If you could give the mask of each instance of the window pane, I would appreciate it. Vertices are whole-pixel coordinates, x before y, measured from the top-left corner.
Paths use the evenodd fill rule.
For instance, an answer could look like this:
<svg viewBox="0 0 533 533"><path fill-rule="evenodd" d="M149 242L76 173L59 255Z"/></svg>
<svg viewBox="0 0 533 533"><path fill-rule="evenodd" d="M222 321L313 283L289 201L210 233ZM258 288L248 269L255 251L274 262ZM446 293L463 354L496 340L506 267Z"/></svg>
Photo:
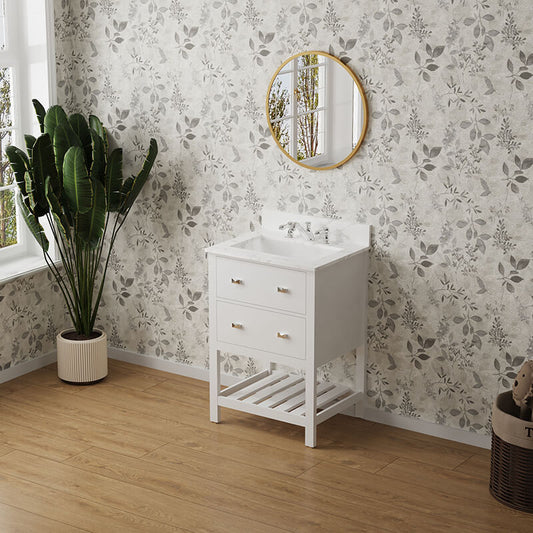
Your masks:
<svg viewBox="0 0 533 533"><path fill-rule="evenodd" d="M0 249L17 243L17 226L15 202L15 190L5 190L0 192Z"/></svg>
<svg viewBox="0 0 533 533"><path fill-rule="evenodd" d="M298 113L300 114L315 110L324 104L324 66L318 67L303 68L298 73L297 99Z"/></svg>
<svg viewBox="0 0 533 533"><path fill-rule="evenodd" d="M5 0L0 0L0 50L4 50L6 47L5 16Z"/></svg>
<svg viewBox="0 0 533 533"><path fill-rule="evenodd" d="M12 86L11 81L12 77L11 68L5 67L0 69L0 128L8 128L13 126L12 115L12 92L11 88Z"/></svg>
<svg viewBox="0 0 533 533"><path fill-rule="evenodd" d="M14 175L7 158L5 152L6 147L12 143L12 131L0 131L0 150L1 154L0 173L0 187L13 184L14 179Z"/></svg>
<svg viewBox="0 0 533 533"><path fill-rule="evenodd" d="M279 74L276 78L270 89L269 100L269 115L271 122L288 116L291 114L291 90L290 81L291 79L290 74Z"/></svg>
<svg viewBox="0 0 533 533"><path fill-rule="evenodd" d="M324 152L324 111L319 111L306 114L298 117L298 147L297 159L302 160L317 156Z"/></svg>

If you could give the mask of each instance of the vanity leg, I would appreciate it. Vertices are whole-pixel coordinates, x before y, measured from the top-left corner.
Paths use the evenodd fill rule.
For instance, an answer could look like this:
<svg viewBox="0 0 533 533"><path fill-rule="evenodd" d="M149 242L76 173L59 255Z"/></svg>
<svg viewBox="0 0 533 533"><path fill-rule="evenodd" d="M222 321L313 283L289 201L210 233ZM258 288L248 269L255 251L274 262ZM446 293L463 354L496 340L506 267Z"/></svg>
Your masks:
<svg viewBox="0 0 533 533"><path fill-rule="evenodd" d="M355 406L355 417L364 418L366 401L366 374L367 352L368 350L366 342L364 344L356 348L355 387L357 392L364 392L364 397Z"/></svg>
<svg viewBox="0 0 533 533"><path fill-rule="evenodd" d="M217 423L220 421L220 409L218 405L218 396L220 389L220 382L219 351L215 348L210 348L209 370L210 378L210 421Z"/></svg>
<svg viewBox="0 0 533 533"><path fill-rule="evenodd" d="M316 419L316 370L313 365L311 368L306 368L305 385L305 398L306 412L305 416L306 420L305 431L305 445L312 448L316 447L317 442Z"/></svg>

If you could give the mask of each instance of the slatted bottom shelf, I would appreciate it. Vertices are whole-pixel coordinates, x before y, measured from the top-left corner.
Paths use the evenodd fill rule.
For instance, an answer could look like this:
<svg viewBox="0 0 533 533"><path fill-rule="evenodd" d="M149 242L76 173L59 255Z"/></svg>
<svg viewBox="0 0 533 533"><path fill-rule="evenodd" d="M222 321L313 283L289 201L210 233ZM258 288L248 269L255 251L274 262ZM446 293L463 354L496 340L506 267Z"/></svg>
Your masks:
<svg viewBox="0 0 533 533"><path fill-rule="evenodd" d="M218 398L219 405L304 426L306 422L305 385L305 379L301 376L284 372L266 370L221 391ZM356 393L348 387L327 382L317 383L316 396L317 424L356 403L364 394Z"/></svg>

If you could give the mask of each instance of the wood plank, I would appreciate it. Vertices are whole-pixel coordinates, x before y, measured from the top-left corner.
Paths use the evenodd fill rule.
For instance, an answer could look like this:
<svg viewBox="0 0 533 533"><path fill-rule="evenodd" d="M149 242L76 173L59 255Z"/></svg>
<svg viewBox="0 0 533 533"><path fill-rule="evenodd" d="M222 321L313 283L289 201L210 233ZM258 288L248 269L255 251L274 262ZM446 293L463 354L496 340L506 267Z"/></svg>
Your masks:
<svg viewBox="0 0 533 533"><path fill-rule="evenodd" d="M158 376L132 371L129 369L118 366L110 366L108 370L109 372L105 380L112 380L115 385L135 390L144 390L154 386L165 381L167 379L163 376Z"/></svg>
<svg viewBox="0 0 533 533"><path fill-rule="evenodd" d="M106 505L96 504L88 500L81 498L15 477L6 475L2 472L0 476L0 502L34 513L49 520L54 520L87 531L97 532L130 533L134 531L149 533L159 532L166 533L185 532L185 530L173 527L134 515ZM22 532L34 531L41 533L39 528Z"/></svg>
<svg viewBox="0 0 533 533"><path fill-rule="evenodd" d="M466 474L481 480L488 484L490 477L490 452L488 449L486 454L475 454L455 468L456 471Z"/></svg>
<svg viewBox="0 0 533 533"><path fill-rule="evenodd" d="M304 457L311 457L316 461L327 459L349 467L374 472L396 459L397 455L381 452L377 454L352 442L330 441L328 431L329 420L318 427L320 446L313 450L302 446L303 430L298 427L234 411L224 411L223 424L214 425L197 413L195 418L187 416L186 421L197 425L188 428L198 427L237 439L261 443L265 443L265 435L268 435L268 445L279 450L297 453ZM151 437L162 440L182 442L184 425L177 421L160 417L157 411L145 414L116 406L112 409L103 409L100 402L79 396L71 397L59 392L49 391L44 395L41 390L30 388L22 395L16 397L16 401L31 406L40 406L50 413L59 416L63 414L83 420L112 424L113 428L138 434L140 438ZM354 433L367 432L376 424L351 417L342 417L346 422L348 434ZM174 409L178 412L181 408L176 402ZM136 422L131 424L133 416Z"/></svg>
<svg viewBox="0 0 533 533"><path fill-rule="evenodd" d="M7 533L27 533L32 531L42 533L69 533L82 532L83 530L73 526L49 519L13 506L0 503L0 531Z"/></svg>
<svg viewBox="0 0 533 533"><path fill-rule="evenodd" d="M414 432L377 424L371 432L360 431L352 433L345 424L350 417L339 415L321 424L326 425L328 436L334 440L343 440L348 443L352 443L360 447L371 449L378 449L389 454L426 463L453 469L471 456L472 452L462 447L449 446L448 441L433 437L424 439L420 439L414 436Z"/></svg>
<svg viewBox="0 0 533 533"><path fill-rule="evenodd" d="M358 531L378 531L373 527L369 527L359 521L355 523L350 520L329 514L316 508L313 513L289 501L258 494L233 485L224 484L224 479L210 480L183 472L178 472L151 462L127 458L119 454L93 448L71 459L66 463L81 469L169 495L176 495L185 500L240 516L251 520L255 520L283 530L290 524L290 531L314 532L325 531L348 531L356 526Z"/></svg>
<svg viewBox="0 0 533 533"><path fill-rule="evenodd" d="M258 533L280 531L279 528L274 528L227 513L189 502L177 497L174 497L86 471L67 465L22 452L16 451L8 455L0 457L0 471L7 475L40 484L46 487L82 498L100 505L108 505L134 515L165 524L198 532L254 531Z"/></svg>
<svg viewBox="0 0 533 533"><path fill-rule="evenodd" d="M64 382L59 379L57 375L57 365L54 363L20 377L21 384L31 385L49 388L62 391L71 394L76 394L82 390L83 386L70 384Z"/></svg>
<svg viewBox="0 0 533 533"><path fill-rule="evenodd" d="M27 382L24 380L25 376L22 376L6 382L0 383L0 397L5 396L24 389L28 386Z"/></svg>
<svg viewBox="0 0 533 533"><path fill-rule="evenodd" d="M110 369L121 369L137 373L156 377L157 378L162 378L166 381L172 381L178 383L186 383L192 385L197 384L208 383L208 382L169 372L167 372L139 365L122 361L116 359L108 358L108 365Z"/></svg>
<svg viewBox="0 0 533 533"><path fill-rule="evenodd" d="M15 449L10 447L3 444L0 444L0 455L5 455L11 452Z"/></svg>
<svg viewBox="0 0 533 533"><path fill-rule="evenodd" d="M406 459L400 458L382 469L379 473L380 476L402 480L408 483L424 487L431 490L437 490L452 495L458 496L469 500L476 499L482 501L492 501L486 480L480 479L464 473L434 466Z"/></svg>
<svg viewBox="0 0 533 533"><path fill-rule="evenodd" d="M35 428L28 428L21 425L15 424L6 420L7 414L2 416L2 421L0 424L0 443L14 449L31 453L55 460L60 461L67 459L91 447L85 443L36 430Z"/></svg>
<svg viewBox="0 0 533 533"><path fill-rule="evenodd" d="M511 523L515 532L530 531L533 524L532 517L505 507L492 500L482 501L472 498L467 499L438 490L428 490L427 488L404 481L375 474L369 474L361 470L350 476L346 476L346 469L339 466L324 462L308 470L299 477L324 486L324 490L335 488L350 492L354 499L364 497L379 501L383 505L393 505L403 508L405 511L423 513L433 518L434 523L442 522L449 525L449 530L455 530L451 524L455 523L458 531L492 531L496 532L507 531Z"/></svg>
<svg viewBox="0 0 533 533"><path fill-rule="evenodd" d="M297 478L247 465L240 464L230 461L220 461L215 455L203 453L169 444L147 455L143 460L155 463L176 471L178 476L186 473L207 479L223 480L225 484L241 488L249 492L280 499L302 507L311 515L317 510L348 519L357 523L362 522L370 526L377 526L382 532L427 531L439 531L450 533L450 522L436 522L431 516L411 510L408 511L391 503L384 505L379 501L362 496L355 498L351 493L340 488L328 487L301 478ZM355 471L344 475L358 475ZM332 528L325 531L334 531Z"/></svg>
<svg viewBox="0 0 533 533"><path fill-rule="evenodd" d="M81 420L65 415L50 414L47 409L37 405L29 412L27 407L7 397L8 398L0 398L0 406L3 422L8 421L16 425L73 441L81 444L86 443L86 447L97 446L108 450L115 451L134 457L139 457L163 445L165 441L146 436L141 440L135 434L122 430L118 431L111 426L86 420Z"/></svg>
<svg viewBox="0 0 533 533"><path fill-rule="evenodd" d="M178 397L181 402L186 403L194 407L201 405L206 408L209 404L209 383L203 381L198 384L193 385L187 382L178 382L174 380L167 380L144 390L152 395L174 400Z"/></svg>

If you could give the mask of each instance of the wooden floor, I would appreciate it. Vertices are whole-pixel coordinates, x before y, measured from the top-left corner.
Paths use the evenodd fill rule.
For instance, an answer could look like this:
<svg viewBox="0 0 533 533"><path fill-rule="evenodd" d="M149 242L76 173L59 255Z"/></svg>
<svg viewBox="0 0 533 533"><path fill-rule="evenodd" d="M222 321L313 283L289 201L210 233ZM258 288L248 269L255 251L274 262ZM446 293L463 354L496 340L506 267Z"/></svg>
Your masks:
<svg viewBox="0 0 533 533"><path fill-rule="evenodd" d="M302 428L223 409L221 425L209 423L207 383L110 360L110 374L103 383L88 387L69 386L58 381L53 365L0 385L0 532L5 533L92 531L107 532L164 531L261 533L269 531L330 532L525 532L532 533L533 515L515 512L495 502L488 493L489 451L339 415L318 427L319 449L305 448Z"/></svg>

